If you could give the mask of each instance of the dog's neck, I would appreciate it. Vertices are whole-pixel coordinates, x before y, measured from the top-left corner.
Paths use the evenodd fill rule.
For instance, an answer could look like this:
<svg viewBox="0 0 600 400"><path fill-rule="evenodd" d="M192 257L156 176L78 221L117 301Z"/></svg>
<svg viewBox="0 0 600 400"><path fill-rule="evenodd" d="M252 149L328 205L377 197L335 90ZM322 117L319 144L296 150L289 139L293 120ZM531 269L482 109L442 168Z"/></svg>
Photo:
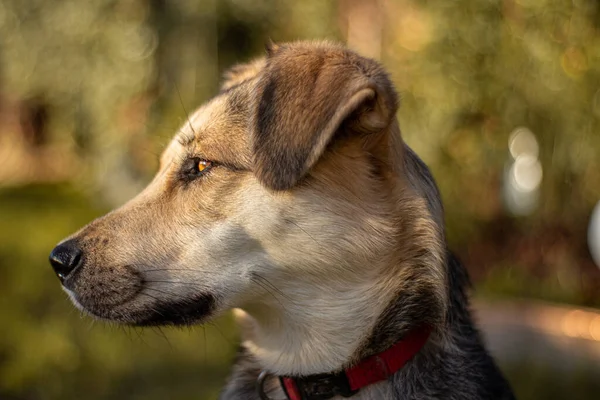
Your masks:
<svg viewBox="0 0 600 400"><path fill-rule="evenodd" d="M384 274L357 282L342 276L335 280L320 283L304 282L302 292L280 287L285 296L276 294L260 305L251 305L237 312L242 327L244 346L262 368L275 375L308 375L338 371L362 359L385 350L403 338L406 333L423 323L438 325L440 320L440 306L435 288L430 288L416 281L420 280L418 265L408 268L400 266L398 271L385 271L402 276L403 287L390 286L391 279Z"/></svg>
<svg viewBox="0 0 600 400"><path fill-rule="evenodd" d="M285 296L274 294L279 298L256 305L250 305L245 308L246 313L237 311L243 326L244 338L244 345L266 371L278 375L308 375L339 370L355 358L376 324L379 316L390 302L395 293L386 286L383 280L366 281L361 283L349 282L342 278L319 285L314 282L306 282L301 292L279 287Z"/></svg>

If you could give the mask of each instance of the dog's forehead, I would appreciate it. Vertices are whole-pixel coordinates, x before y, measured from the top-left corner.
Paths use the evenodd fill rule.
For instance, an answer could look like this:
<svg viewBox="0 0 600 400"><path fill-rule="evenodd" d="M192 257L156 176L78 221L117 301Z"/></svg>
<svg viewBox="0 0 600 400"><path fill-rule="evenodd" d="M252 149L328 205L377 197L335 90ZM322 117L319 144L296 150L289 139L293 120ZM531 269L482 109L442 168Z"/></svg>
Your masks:
<svg viewBox="0 0 600 400"><path fill-rule="evenodd" d="M243 168L248 168L251 160L249 122L252 85L248 82L222 92L200 107L185 121L165 152L163 159L168 159L182 151L195 152L201 156L211 160L234 165Z"/></svg>

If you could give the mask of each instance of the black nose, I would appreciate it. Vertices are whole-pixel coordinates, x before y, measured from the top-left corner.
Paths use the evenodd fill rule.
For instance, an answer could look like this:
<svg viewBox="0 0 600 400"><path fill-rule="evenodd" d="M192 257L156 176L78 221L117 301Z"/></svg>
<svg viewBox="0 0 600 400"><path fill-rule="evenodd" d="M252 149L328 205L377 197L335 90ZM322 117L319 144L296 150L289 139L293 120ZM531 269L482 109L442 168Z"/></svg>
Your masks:
<svg viewBox="0 0 600 400"><path fill-rule="evenodd" d="M55 272L61 281L64 280L77 269L81 262L82 251L77 245L76 240L70 240L60 244L53 249L49 256L49 260Z"/></svg>

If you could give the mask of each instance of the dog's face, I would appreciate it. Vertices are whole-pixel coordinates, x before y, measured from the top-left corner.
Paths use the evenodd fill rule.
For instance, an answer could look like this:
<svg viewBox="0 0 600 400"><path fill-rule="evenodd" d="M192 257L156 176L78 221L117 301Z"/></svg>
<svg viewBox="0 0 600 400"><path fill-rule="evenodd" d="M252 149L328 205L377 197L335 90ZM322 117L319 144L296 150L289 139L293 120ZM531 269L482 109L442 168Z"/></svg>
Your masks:
<svg viewBox="0 0 600 400"><path fill-rule="evenodd" d="M400 138L392 139L390 131L395 124L396 98L391 84L377 64L336 46L299 43L272 48L266 58L234 69L228 75L221 93L191 115L161 156L159 172L145 190L127 204L89 224L60 245L50 254L52 263L74 303L87 312L101 318L141 325L196 323L220 311L234 307L252 308L259 304L279 301L278 296L301 295L303 287L327 287L327 281L356 282L369 273L372 260L391 256L390 249L398 237L397 199L408 189L398 171Z"/></svg>

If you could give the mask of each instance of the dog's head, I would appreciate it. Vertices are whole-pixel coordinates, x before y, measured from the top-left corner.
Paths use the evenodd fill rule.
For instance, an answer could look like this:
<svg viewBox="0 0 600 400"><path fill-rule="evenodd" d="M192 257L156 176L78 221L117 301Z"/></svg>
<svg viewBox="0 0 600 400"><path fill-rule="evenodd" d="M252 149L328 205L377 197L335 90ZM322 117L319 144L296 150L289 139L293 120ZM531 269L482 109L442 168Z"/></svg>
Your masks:
<svg viewBox="0 0 600 400"><path fill-rule="evenodd" d="M96 220L58 245L51 254L51 262L71 298L82 310L101 318L142 325L195 323L233 306L259 311L261 305L285 302L299 306L296 312L306 312L306 304L317 304L334 291L340 303L319 304L324 309L342 307L365 291L380 291L382 304L360 304L375 316L385 307L384 300L401 288L400 282L423 285L443 298L444 280L439 260L442 249L441 210L437 193L429 175L402 142L396 120L397 96L387 75L377 63L336 45L301 42L269 47L266 57L230 70L219 94L191 115L161 156L159 171L147 188L124 206Z"/></svg>

